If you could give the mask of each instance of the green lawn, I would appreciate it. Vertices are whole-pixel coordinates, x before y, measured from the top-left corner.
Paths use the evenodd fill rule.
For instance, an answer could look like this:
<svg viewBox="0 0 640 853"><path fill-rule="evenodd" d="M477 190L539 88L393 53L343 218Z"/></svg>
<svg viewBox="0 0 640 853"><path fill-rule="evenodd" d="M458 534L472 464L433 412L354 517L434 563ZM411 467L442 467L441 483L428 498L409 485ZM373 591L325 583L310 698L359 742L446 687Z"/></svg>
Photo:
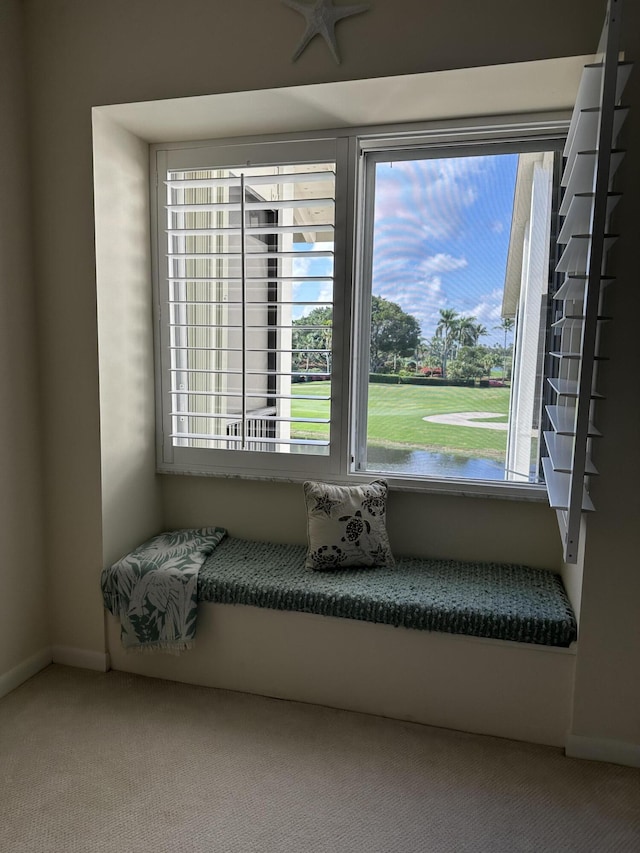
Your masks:
<svg viewBox="0 0 640 853"><path fill-rule="evenodd" d="M427 415L482 411L500 413L501 417L491 420L506 423L509 403L509 388L471 388L369 384L368 443L393 448L435 450L504 460L507 431L428 423L422 419ZM327 417L329 410L328 401L299 400L292 403L292 414L297 417ZM315 382L293 385L294 394L321 396L328 393L328 382ZM328 432L325 425L306 424L295 432L300 437L317 437Z"/></svg>

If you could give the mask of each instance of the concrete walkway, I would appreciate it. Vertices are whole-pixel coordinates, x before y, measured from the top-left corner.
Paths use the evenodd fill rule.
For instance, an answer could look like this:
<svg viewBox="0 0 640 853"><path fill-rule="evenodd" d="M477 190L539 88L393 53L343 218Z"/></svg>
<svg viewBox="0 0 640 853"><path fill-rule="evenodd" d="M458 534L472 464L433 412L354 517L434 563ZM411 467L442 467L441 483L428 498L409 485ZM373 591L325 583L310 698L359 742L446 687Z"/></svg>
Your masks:
<svg viewBox="0 0 640 853"><path fill-rule="evenodd" d="M449 425L471 427L507 431L508 429L508 422L487 422L487 419L500 417L504 417L503 413L487 412L461 412L438 415L427 416L423 418L424 421Z"/></svg>

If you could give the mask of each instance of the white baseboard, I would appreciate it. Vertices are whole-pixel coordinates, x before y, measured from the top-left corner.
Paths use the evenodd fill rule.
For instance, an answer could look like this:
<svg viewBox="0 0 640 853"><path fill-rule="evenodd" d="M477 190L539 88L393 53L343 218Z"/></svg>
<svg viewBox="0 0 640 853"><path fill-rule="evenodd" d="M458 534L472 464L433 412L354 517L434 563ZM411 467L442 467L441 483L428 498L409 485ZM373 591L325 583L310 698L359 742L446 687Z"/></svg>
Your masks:
<svg viewBox="0 0 640 853"><path fill-rule="evenodd" d="M110 659L108 653L97 652L89 650L62 646L54 646L52 650L52 657L54 663L75 667L105 672L110 669Z"/></svg>
<svg viewBox="0 0 640 853"><path fill-rule="evenodd" d="M41 650L6 673L0 675L0 697L4 696L19 686L52 662L53 657L51 648L46 648Z"/></svg>
<svg viewBox="0 0 640 853"><path fill-rule="evenodd" d="M590 738L581 736L569 735L566 742L565 752L568 757L607 762L634 767L640 767L640 745L607 739Z"/></svg>

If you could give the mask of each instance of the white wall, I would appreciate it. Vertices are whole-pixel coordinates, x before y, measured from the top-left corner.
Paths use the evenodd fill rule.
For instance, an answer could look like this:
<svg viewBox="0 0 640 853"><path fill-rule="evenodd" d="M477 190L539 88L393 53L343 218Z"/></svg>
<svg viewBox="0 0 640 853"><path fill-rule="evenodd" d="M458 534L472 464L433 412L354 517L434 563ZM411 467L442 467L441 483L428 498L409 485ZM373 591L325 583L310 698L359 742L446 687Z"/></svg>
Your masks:
<svg viewBox="0 0 640 853"><path fill-rule="evenodd" d="M29 205L30 187L27 157L26 93L22 50L23 38L20 4L18 0L0 0L0 379L0 544L0 695L46 662L49 636L44 558L41 437L43 422L38 396L36 315Z"/></svg>
<svg viewBox="0 0 640 853"><path fill-rule="evenodd" d="M301 16L277 2L186 0L26 0L33 177L37 188L36 247L46 456L47 549L51 567L51 609L55 643L93 650L104 649L103 620L97 578L103 560L100 432L91 148L91 108L97 105L420 72L590 53L597 43L606 5L600 0L541 0L535 3L514 3L510 0L467 1L435 5L416 0L376 1L369 13L340 23L337 34L344 63L335 66L318 38L294 65L289 59L303 29ZM607 405L607 449L601 451L603 475L594 497L603 510L588 533L574 728L585 736L627 739L639 744L640 651L633 634L638 609L637 506L630 480L637 481L637 430L635 395L628 393L639 374L634 332L638 292L620 298ZM523 561L546 560L556 520L535 505L407 495L399 499L396 531L406 531L412 549L422 543L422 530L435 517L437 549L454 556L456 549L484 558L506 552ZM281 501L288 513L269 534L299 540L302 520L288 487L166 477L162 486L166 522L200 523L204 505L218 511L232 530L245 530L248 509ZM620 250L621 287L633 288L637 280L637 263L631 246ZM632 244L637 231L638 211L626 200L620 214ZM598 684L606 684L613 699L609 708L598 693ZM627 30L638 58L637 21ZM263 522L255 537L269 526Z"/></svg>

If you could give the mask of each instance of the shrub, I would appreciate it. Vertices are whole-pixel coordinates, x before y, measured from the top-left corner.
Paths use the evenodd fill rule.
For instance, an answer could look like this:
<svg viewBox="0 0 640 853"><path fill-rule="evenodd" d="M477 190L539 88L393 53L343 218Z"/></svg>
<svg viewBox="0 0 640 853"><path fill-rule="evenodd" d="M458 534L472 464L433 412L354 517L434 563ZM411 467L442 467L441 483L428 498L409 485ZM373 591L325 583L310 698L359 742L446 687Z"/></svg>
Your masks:
<svg viewBox="0 0 640 853"><path fill-rule="evenodd" d="M399 376L395 374L391 374L369 373L369 380L371 383L390 384L399 384L401 380Z"/></svg>
<svg viewBox="0 0 640 853"><path fill-rule="evenodd" d="M418 385L423 386L440 386L444 387L448 386L459 387L475 387L475 383L473 379L456 380L452 379L448 379L444 380L436 377L417 377L413 377L401 378L401 384Z"/></svg>

